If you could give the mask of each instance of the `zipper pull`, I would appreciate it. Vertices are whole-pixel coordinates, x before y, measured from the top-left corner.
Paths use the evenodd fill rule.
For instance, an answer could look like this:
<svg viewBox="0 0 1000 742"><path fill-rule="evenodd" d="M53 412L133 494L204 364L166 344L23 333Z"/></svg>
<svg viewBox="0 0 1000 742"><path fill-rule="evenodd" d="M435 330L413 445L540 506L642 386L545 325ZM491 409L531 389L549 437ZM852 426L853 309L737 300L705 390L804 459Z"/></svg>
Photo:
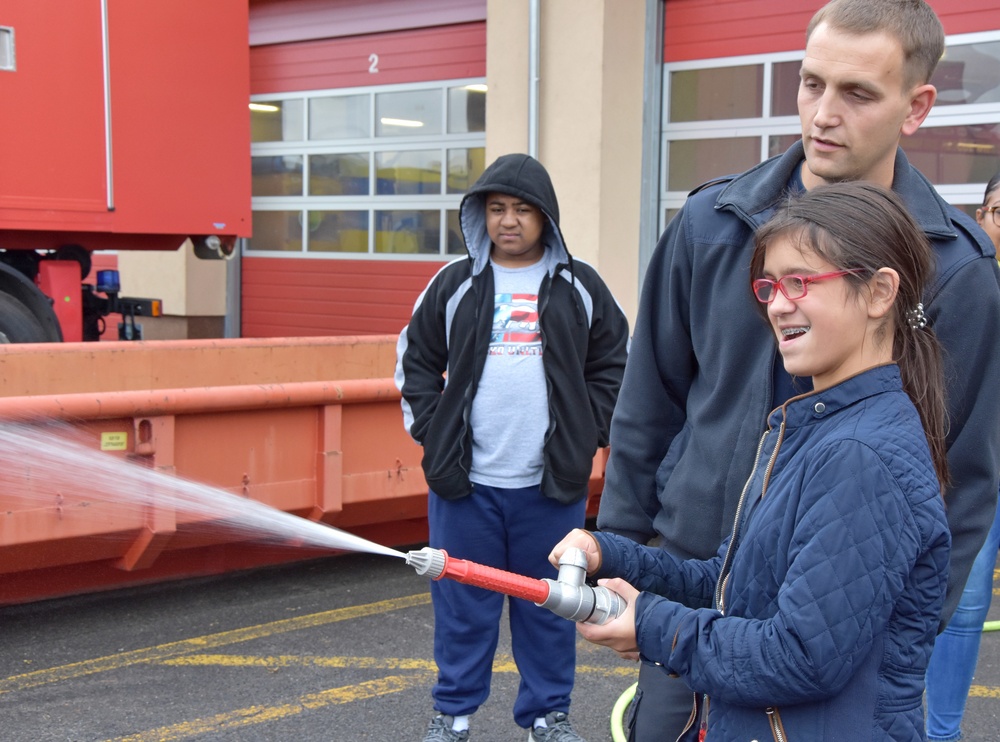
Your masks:
<svg viewBox="0 0 1000 742"><path fill-rule="evenodd" d="M699 725L698 742L705 742L707 734L708 728L707 724L709 707L709 698L707 694L705 694L702 707L701 720Z"/></svg>

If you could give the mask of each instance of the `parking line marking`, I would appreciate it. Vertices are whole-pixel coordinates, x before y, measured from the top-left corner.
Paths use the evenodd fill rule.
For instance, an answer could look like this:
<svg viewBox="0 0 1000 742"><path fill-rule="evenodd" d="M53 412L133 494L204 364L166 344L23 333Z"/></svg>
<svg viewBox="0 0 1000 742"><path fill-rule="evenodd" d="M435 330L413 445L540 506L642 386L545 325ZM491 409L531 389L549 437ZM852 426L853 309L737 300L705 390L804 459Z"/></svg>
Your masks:
<svg viewBox="0 0 1000 742"><path fill-rule="evenodd" d="M172 666L195 667L219 666L226 667L258 667L262 668L317 667L361 669L410 670L436 672L436 665L432 660L398 658L301 656L289 655L260 657L254 656L217 654L194 654L165 660L160 663ZM577 674L599 675L609 677L633 678L637 672L635 666L607 667L576 665ZM512 658L502 654L494 661L493 673L518 673L517 668Z"/></svg>
<svg viewBox="0 0 1000 742"><path fill-rule="evenodd" d="M0 695L140 664L161 661L182 655L284 633L317 627L337 622L375 615L430 603L430 593L420 594L326 611L188 639L78 662L0 679Z"/></svg>
<svg viewBox="0 0 1000 742"><path fill-rule="evenodd" d="M1000 688L996 687L976 685L971 685L969 693L969 697L986 698L1000 698Z"/></svg>
<svg viewBox="0 0 1000 742"><path fill-rule="evenodd" d="M431 660L358 657L283 656L262 657L219 654L196 654L183 657L168 659L161 663L169 666L200 667L220 666L225 667L258 667L263 668L318 667L342 669L367 669L412 670L436 672L436 664Z"/></svg>
<svg viewBox="0 0 1000 742"><path fill-rule="evenodd" d="M203 718L157 728L124 737L116 738L106 742L170 742L209 733L235 729L255 724L272 722L300 714L304 712L404 691L427 682L427 674L422 673L406 676L393 676L320 692L299 697L296 701L275 706L252 706Z"/></svg>

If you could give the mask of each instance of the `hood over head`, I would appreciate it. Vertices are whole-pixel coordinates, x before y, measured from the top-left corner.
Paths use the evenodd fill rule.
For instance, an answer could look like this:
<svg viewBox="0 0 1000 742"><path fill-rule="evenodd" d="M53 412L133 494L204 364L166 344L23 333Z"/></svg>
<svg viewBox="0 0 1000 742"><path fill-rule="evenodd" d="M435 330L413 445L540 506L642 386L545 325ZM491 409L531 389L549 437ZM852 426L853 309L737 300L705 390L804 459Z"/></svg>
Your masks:
<svg viewBox="0 0 1000 742"><path fill-rule="evenodd" d="M534 158L525 154L508 154L497 158L482 174L465 195L460 205L460 223L466 246L474 265L473 272L478 273L488 264L492 244L486 228L486 196L490 193L501 193L519 198L539 208L545 216L547 224L541 238L546 248L544 259L551 274L558 263L572 263L559 227L559 210L557 198L550 177L543 165Z"/></svg>

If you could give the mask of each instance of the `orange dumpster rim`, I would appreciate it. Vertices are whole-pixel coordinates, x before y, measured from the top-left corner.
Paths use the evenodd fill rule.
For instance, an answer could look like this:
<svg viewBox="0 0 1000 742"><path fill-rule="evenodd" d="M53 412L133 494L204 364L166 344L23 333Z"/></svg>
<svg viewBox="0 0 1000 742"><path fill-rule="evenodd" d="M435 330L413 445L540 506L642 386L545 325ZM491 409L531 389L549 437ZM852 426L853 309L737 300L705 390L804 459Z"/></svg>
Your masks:
<svg viewBox="0 0 1000 742"><path fill-rule="evenodd" d="M205 413L257 409L275 409L334 404L352 404L378 402L401 398L392 378L355 380L224 386L10 397L0 399L0 420L19 422L41 419L106 419L111 418Z"/></svg>

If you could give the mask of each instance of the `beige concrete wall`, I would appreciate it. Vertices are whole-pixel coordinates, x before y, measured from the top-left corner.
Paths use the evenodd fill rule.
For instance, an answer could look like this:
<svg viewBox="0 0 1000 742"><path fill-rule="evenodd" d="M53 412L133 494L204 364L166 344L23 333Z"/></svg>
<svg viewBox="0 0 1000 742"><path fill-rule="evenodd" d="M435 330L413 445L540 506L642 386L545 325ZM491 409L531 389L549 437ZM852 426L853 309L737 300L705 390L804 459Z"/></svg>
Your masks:
<svg viewBox="0 0 1000 742"><path fill-rule="evenodd" d="M122 284L122 295L162 299L164 316L162 320L142 319L146 339L166 339L221 336L226 308L226 262L222 260L201 260L194 255L192 244L188 241L177 251L119 252L118 260Z"/></svg>
<svg viewBox="0 0 1000 742"><path fill-rule="evenodd" d="M542 0L540 18L539 112L538 157L551 173L560 205L562 229L572 254L596 266L632 320L638 303L638 265L642 140L644 0ZM529 0L487 0L487 162L507 152L527 151L529 136Z"/></svg>
<svg viewBox="0 0 1000 742"><path fill-rule="evenodd" d="M122 278L122 295L142 296L162 299L165 315L225 316L226 306L226 265L224 260L203 260L195 257L191 243L187 242L177 251L121 252L118 257Z"/></svg>

